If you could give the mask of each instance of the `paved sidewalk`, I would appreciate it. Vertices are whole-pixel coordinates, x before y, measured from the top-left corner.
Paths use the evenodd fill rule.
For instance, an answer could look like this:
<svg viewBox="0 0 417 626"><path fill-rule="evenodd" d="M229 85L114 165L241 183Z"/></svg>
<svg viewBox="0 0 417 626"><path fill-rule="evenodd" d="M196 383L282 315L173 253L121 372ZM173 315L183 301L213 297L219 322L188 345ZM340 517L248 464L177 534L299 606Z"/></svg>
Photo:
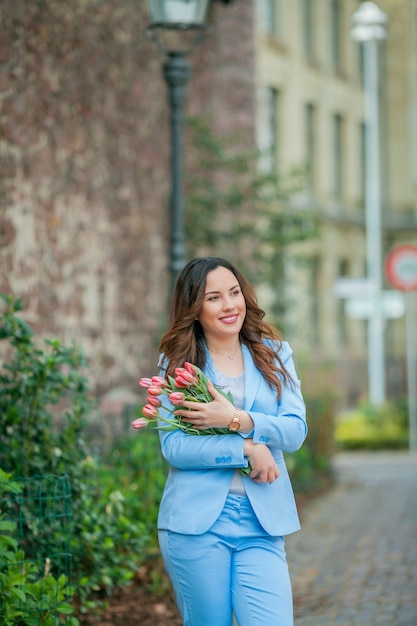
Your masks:
<svg viewBox="0 0 417 626"><path fill-rule="evenodd" d="M406 452L380 453L359 453L338 454L334 464L338 479L336 487L307 507L302 520L302 531L286 538L287 553L293 585L295 605L295 626L417 626L417 457Z"/></svg>

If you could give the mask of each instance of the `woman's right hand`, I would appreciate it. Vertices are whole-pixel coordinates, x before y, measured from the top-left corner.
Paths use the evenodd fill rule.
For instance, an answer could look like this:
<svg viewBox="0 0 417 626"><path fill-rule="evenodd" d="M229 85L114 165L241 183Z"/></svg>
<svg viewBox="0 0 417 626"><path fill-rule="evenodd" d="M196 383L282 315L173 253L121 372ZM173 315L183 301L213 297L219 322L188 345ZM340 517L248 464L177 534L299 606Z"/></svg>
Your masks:
<svg viewBox="0 0 417 626"><path fill-rule="evenodd" d="M280 473L270 450L266 445L254 443L252 439L244 439L244 453L247 458L252 469L251 473L249 475L255 482L262 483L272 483L279 477Z"/></svg>

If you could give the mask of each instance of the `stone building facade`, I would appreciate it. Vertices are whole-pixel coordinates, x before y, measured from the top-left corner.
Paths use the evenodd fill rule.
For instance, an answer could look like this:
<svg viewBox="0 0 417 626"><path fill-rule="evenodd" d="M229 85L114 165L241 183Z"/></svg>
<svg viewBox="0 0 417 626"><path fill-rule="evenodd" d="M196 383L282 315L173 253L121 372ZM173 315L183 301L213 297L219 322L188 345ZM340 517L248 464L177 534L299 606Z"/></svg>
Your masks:
<svg viewBox="0 0 417 626"><path fill-rule="evenodd" d="M41 337L58 337L67 343L73 340L85 350L90 363L88 374L94 391L99 395L120 387L136 392L137 378L153 372L156 367L158 341L166 319L169 282L168 265L170 169L167 89L162 74L163 56L144 35L148 20L144 2L104 0L100 3L78 0L69 2L6 0L0 5L0 15L3 28L0 44L1 133L0 290L24 299L25 317ZM210 33L192 56L193 72L186 94L186 114L212 114L218 133L223 129L245 135L248 147L254 144L254 90L253 3L237 2L231 7L214 1L209 11Z"/></svg>
<svg viewBox="0 0 417 626"><path fill-rule="evenodd" d="M345 301L335 297L333 286L341 278L366 278L366 265L364 75L362 50L351 36L352 16L361 4L355 0L310 0L295 2L261 0L257 3L256 40L257 135L260 147L269 151L270 156L264 167L273 167L283 175L295 166L307 167L306 184L294 200L294 208L300 205L317 212L320 220L320 237L293 249L293 255L303 254L305 263L288 269L287 284L295 305L290 312L296 332L292 340L299 351L307 351L307 362L331 363L338 385L354 399L367 395L367 323L365 319L352 319L346 314ZM401 243L417 244L417 162L416 158L417 106L417 3L412 0L382 0L376 4L387 14L387 39L379 44L379 85L382 253L382 263L391 247ZM387 394L404 392L404 356L406 349L404 317L386 320L384 333L387 367ZM385 279L383 289L391 289Z"/></svg>

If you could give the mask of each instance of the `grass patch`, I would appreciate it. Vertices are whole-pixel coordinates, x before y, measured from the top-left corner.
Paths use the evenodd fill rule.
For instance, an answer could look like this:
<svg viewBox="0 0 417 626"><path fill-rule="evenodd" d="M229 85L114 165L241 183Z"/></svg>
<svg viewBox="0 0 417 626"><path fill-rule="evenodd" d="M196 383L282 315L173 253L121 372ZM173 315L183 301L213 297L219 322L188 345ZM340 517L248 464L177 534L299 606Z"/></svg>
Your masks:
<svg viewBox="0 0 417 626"><path fill-rule="evenodd" d="M408 446L407 412L399 405L387 402L380 407L365 403L354 409L344 411L337 416L335 428L335 441L339 449L369 449L373 450L384 449L402 449Z"/></svg>

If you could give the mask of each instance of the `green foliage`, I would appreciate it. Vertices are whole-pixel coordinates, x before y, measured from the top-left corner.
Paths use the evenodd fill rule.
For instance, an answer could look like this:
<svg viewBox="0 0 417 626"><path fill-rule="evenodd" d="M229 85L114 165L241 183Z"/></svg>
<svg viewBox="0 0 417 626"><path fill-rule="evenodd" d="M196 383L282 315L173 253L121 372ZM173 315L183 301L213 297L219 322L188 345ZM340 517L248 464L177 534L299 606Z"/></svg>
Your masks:
<svg viewBox="0 0 417 626"><path fill-rule="evenodd" d="M339 397L332 390L328 389L316 394L304 394L307 411L307 420L309 429L307 438L301 449L295 453L286 455L286 461L295 491L302 493L314 492L322 488L332 479L331 460L334 453L334 433L336 410L336 404Z"/></svg>
<svg viewBox="0 0 417 626"><path fill-rule="evenodd" d="M77 551L76 555L79 559L79 565L76 570L77 578L77 590L81 601L82 611L99 606L102 598L112 594L115 588L121 588L131 581L144 558L146 544L148 540L145 525L139 520L133 520L127 511L123 500L118 498L116 493L111 493L107 499L103 497L99 499L86 495L83 499L83 509L79 525L79 534L76 538L82 549Z"/></svg>
<svg viewBox="0 0 417 626"><path fill-rule="evenodd" d="M35 345L32 329L16 313L22 309L22 302L0 293L5 309L0 316L0 339L4 339L6 359L0 371L0 467L15 476L27 477L50 474L67 474L71 483L73 508L73 536L72 547L74 583L83 609L94 606L99 599L111 593L116 585L123 586L130 580L139 567L149 537L140 514L133 521L126 515L123 501L116 503L113 495L103 493L100 477L94 458L83 437L86 418L92 406L87 380L81 371L86 363L83 354L76 346L64 347L59 340L45 340L43 349Z"/></svg>
<svg viewBox="0 0 417 626"><path fill-rule="evenodd" d="M70 594L71 556L71 491L68 479L65 475L59 477L49 476L16 479L14 483L19 486L18 490L10 489L5 484L5 495L0 498L0 507L6 519L17 523L15 535L21 548L25 555L25 571L34 564L42 566L48 574L58 581L63 580L68 581L67 591L68 598ZM52 591L52 580L48 578L48 585ZM55 606L59 603L56 597Z"/></svg>
<svg viewBox="0 0 417 626"><path fill-rule="evenodd" d="M100 477L105 494L110 498L112 494L119 494L119 498L123 501L131 519L140 519L146 525L148 533L153 538L150 547L157 548L156 521L160 501L165 483L168 470L168 466L161 454L158 431L148 428L125 438L115 443L107 455L100 469Z"/></svg>
<svg viewBox="0 0 417 626"><path fill-rule="evenodd" d="M2 601L0 605L0 615L1 623L5 626L37 626L41 624L45 626L77 626L79 622L75 617L67 617L73 614L73 608L68 599L73 595L67 577L62 574L57 578L48 572L47 566L27 558L17 539L17 523L6 519L6 515L0 510L0 597ZM11 494L17 494L22 491L23 486L22 482L13 480L11 475L0 469L0 505Z"/></svg>
<svg viewBox="0 0 417 626"><path fill-rule="evenodd" d="M191 135L190 148L192 163L190 170L192 174L187 181L185 209L185 227L189 255L212 254L229 258L237 264L252 282L270 287L273 298L271 313L277 316L285 311L284 274L285 265L289 263L288 246L293 243L303 241L317 235L318 229L317 217L313 212L290 207L288 202L295 192L305 187L306 172L296 168L283 177L273 173L265 173L259 169L259 152L240 147L239 137L217 137L205 121L198 117L187 119L187 132ZM293 255L292 262L297 262Z"/></svg>
<svg viewBox="0 0 417 626"><path fill-rule="evenodd" d="M337 444L341 449L398 449L407 447L408 442L407 419L406 407L388 402L379 407L366 403L353 410L345 411L338 416L336 425L335 436Z"/></svg>
<svg viewBox="0 0 417 626"><path fill-rule="evenodd" d="M26 322L15 314L22 310L22 301L0 293L1 297L7 308L0 318L0 340L6 340L10 347L8 360L0 371L0 466L14 474L24 476L65 473L69 466L73 466L85 458L86 450L81 434L84 419L91 407L86 379L80 371L86 364L84 356L76 346L64 347L59 340L45 340L45 350L35 347L32 330ZM60 430L51 428L58 419L62 422Z"/></svg>

